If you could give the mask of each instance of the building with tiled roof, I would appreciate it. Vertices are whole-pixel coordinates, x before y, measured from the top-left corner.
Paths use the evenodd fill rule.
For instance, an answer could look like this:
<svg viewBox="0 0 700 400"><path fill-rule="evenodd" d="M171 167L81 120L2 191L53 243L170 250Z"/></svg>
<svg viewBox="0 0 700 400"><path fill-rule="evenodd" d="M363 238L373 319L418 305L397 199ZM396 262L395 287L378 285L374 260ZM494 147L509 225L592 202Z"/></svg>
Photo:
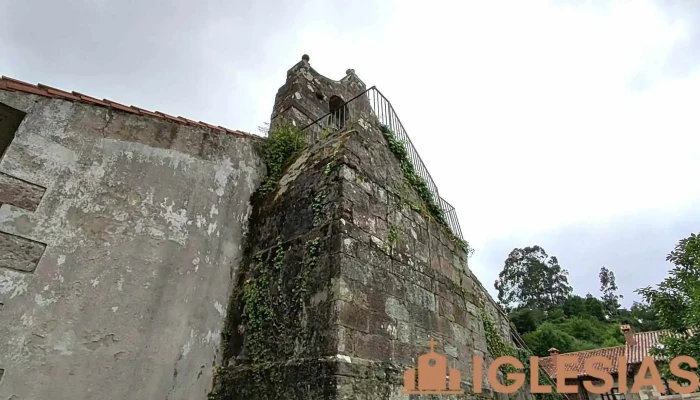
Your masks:
<svg viewBox="0 0 700 400"><path fill-rule="evenodd" d="M77 102L120 111L128 114L152 117L184 125L208 128L221 133L226 133L241 136L255 136L248 133L219 126L215 126L201 121L197 122L180 116L176 117L157 111L151 111L134 106L128 106L106 99L102 100L73 91L69 92L39 83L35 85L5 76L0 76L0 89L9 92L17 92L36 95L48 98L58 99L73 102Z"/></svg>
<svg viewBox="0 0 700 400"><path fill-rule="evenodd" d="M567 371L575 371L577 375L577 380L567 380L567 384L577 384L579 388L579 393L565 395L571 400L624 400L628 398L636 400L671 400L681 396L673 394L667 382L663 380L666 387L644 390L639 394L625 393L618 388L618 377L620 373L625 373L628 378L627 383L629 388L633 383L633 378L637 373L644 358L653 357L659 362L663 362L662 358L651 354L651 350L661 344L661 338L672 333L667 330L663 330L635 333L630 325L622 325L621 330L625 337L625 345L560 354L557 348L551 348L549 357L539 358L539 367L553 379L557 379L556 366L559 357L573 357L578 361L572 364L567 363L565 367ZM583 385L583 381L598 381L586 372L585 365L586 361L592 358L602 356L612 361L610 367L594 364L597 370L608 372L615 380L612 390L608 393L601 395L588 392ZM619 371L617 361L622 355L626 358L627 366L626 371ZM694 393L690 395L683 394L681 398L700 398L700 394Z"/></svg>

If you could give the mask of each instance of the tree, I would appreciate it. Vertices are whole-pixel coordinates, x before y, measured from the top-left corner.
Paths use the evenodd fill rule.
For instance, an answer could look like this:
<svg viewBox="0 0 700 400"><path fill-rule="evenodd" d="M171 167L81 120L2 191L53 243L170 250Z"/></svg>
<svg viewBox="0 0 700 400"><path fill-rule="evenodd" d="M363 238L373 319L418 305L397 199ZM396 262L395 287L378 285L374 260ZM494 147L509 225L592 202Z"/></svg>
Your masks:
<svg viewBox="0 0 700 400"><path fill-rule="evenodd" d="M528 308L529 307L524 307L515 310L509 314L509 318L515 327L518 333L522 335L531 332L535 331L544 319L544 314L541 310Z"/></svg>
<svg viewBox="0 0 700 400"><path fill-rule="evenodd" d="M594 297L589 293L585 298L577 295L573 295L567 298L562 304L562 308L567 317L567 318L576 317L587 317L596 319L600 321L607 322L605 315L603 303L598 299Z"/></svg>
<svg viewBox="0 0 700 400"><path fill-rule="evenodd" d="M614 272L603 266L599 272L600 286L600 290L602 293L602 300L605 306L605 310L609 313L607 314L611 316L617 315L618 310L620 306L619 300L623 298L623 296L617 294L618 287L616 284Z"/></svg>
<svg viewBox="0 0 700 400"><path fill-rule="evenodd" d="M635 301L630 310L630 316L635 320L631 323L639 332L659 330L659 326L655 312L652 305L647 303L643 303Z"/></svg>
<svg viewBox="0 0 700 400"><path fill-rule="evenodd" d="M559 305L571 294L572 289L568 282L568 271L561 268L556 257L549 257L543 248L539 246L519 248L512 250L505 262L504 267L494 285L498 293L499 302L507 309L517 308L525 306L542 310L546 310L554 306Z"/></svg>
<svg viewBox="0 0 700 400"><path fill-rule="evenodd" d="M679 241L674 250L669 253L666 259L674 265L669 274L656 288L648 287L636 290L651 305L657 316L657 321L661 328L670 330L671 334L663 336L660 341L662 345L651 351L656 355L662 356L669 360L679 356L688 356L700 361L700 334L691 335L689 329L697 332L700 327L700 234L691 234L690 236ZM666 364L664 373L669 374L668 368ZM691 369L685 364L686 369ZM694 372L699 373L696 368Z"/></svg>
<svg viewBox="0 0 700 400"><path fill-rule="evenodd" d="M534 332L523 335L523 339L530 350L537 356L544 357L549 355L549 349L553 347L559 350L560 353L566 353L579 350L575 345L576 339L567 333L560 330L553 324L548 322L543 324Z"/></svg>

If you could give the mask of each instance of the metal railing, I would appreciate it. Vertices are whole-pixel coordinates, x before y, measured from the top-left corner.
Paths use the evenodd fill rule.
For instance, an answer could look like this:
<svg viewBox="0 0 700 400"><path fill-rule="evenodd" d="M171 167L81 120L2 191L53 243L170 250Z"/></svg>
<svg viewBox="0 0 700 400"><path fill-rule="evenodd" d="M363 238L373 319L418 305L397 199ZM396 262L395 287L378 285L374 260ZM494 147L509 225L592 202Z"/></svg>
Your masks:
<svg viewBox="0 0 700 400"><path fill-rule="evenodd" d="M307 132L306 138L310 143L314 143L325 135L341 129L351 123L362 120L373 125L377 128L384 126L388 127L399 141L403 143L410 161L415 171L425 182L437 206L442 210L446 221L455 236L463 239L461 228L457 217L455 208L440 196L436 185L406 132L406 131L392 105L374 85L365 91L343 103L332 98L328 105L331 111L306 126L302 130Z"/></svg>

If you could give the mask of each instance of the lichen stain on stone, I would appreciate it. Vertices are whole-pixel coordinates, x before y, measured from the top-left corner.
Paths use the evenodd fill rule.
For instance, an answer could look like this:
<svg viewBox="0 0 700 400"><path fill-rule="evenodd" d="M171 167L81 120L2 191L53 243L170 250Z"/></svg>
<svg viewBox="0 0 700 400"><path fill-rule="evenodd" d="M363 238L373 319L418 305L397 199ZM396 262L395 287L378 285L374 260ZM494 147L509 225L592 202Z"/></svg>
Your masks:
<svg viewBox="0 0 700 400"><path fill-rule="evenodd" d="M11 361L17 363L24 363L29 361L30 351L28 347L30 340L24 335L17 335L10 338L7 343L8 347L8 352L7 357Z"/></svg>
<svg viewBox="0 0 700 400"><path fill-rule="evenodd" d="M175 201L168 205L168 199L166 196L162 203L158 204L161 208L160 216L168 223L171 234L170 240L171 239L183 246L185 245L188 237L187 225L188 223L187 214L187 210L183 208L180 208L174 212Z"/></svg>
<svg viewBox="0 0 700 400"><path fill-rule="evenodd" d="M20 323L25 327L30 327L34 325L34 321L33 316L25 314L24 312L20 318Z"/></svg>
<svg viewBox="0 0 700 400"><path fill-rule="evenodd" d="M0 205L0 227L2 227L3 231L8 231L8 227L14 233L24 236L31 234L32 230L34 229L35 223L32 219L30 213L26 211L8 204Z"/></svg>
<svg viewBox="0 0 700 400"><path fill-rule="evenodd" d="M202 339L202 344L213 344L217 347L220 343L221 335L221 331L219 330L211 331L213 330L208 330L206 334Z"/></svg>
<svg viewBox="0 0 700 400"><path fill-rule="evenodd" d="M195 218L195 226L197 226L197 228L201 228L207 223L207 219L203 216L199 214L197 214Z"/></svg>
<svg viewBox="0 0 700 400"><path fill-rule="evenodd" d="M59 339L54 342L53 349L63 355L72 355L76 342L76 334L72 331L67 331L62 333Z"/></svg>
<svg viewBox="0 0 700 400"><path fill-rule="evenodd" d="M193 342L189 341L185 343L182 348L182 357L185 359L191 350Z"/></svg>
<svg viewBox="0 0 700 400"><path fill-rule="evenodd" d="M213 218L214 216L219 214L218 208L217 208L216 204L212 204L211 207L209 215L210 218Z"/></svg>
<svg viewBox="0 0 700 400"><path fill-rule="evenodd" d="M224 195L230 174L234 171L233 165L228 157L223 160L223 165L218 165L215 170L215 182L217 187L215 191L218 196L220 197Z"/></svg>
<svg viewBox="0 0 700 400"><path fill-rule="evenodd" d="M284 176L280 180L278 184L278 188L277 193L275 197L275 201L286 191L289 185L297 179L297 177L305 170L302 167L310 156L310 151L305 151L300 155L288 169Z"/></svg>
<svg viewBox="0 0 700 400"><path fill-rule="evenodd" d="M214 306L221 316L224 317L226 313L226 311L223 305L217 301L214 304Z"/></svg>
<svg viewBox="0 0 700 400"><path fill-rule="evenodd" d="M35 302L38 306L43 307L57 302L57 298L45 298L40 294L36 294L34 297Z"/></svg>
<svg viewBox="0 0 700 400"><path fill-rule="evenodd" d="M25 279L26 274L21 273L9 270L0 270L0 294L4 295L10 293L10 299L12 299L27 292L28 285Z"/></svg>
<svg viewBox="0 0 700 400"><path fill-rule="evenodd" d="M211 223L210 223L207 229L207 233L208 235L212 235L216 230L217 226L217 222L215 221Z"/></svg>

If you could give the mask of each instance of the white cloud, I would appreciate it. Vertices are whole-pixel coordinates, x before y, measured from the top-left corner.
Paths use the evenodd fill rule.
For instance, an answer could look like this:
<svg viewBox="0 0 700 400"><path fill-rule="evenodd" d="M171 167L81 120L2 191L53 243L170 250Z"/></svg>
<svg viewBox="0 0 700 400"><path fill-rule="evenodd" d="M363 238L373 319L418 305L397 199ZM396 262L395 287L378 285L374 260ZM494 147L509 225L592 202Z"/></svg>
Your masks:
<svg viewBox="0 0 700 400"><path fill-rule="evenodd" d="M679 78L664 77L662 68L675 42L688 35L683 21L668 21L652 1L616 2L607 7L560 5L546 1L524 2L392 2L380 25L368 30L337 32L328 22L308 25L300 39L316 70L332 77L339 77L350 66L370 85L375 83L389 97L441 190L441 194L457 208L466 236L478 250L499 237L525 236L536 242L538 235L574 223L603 224L615 218L647 210L679 209L700 199L700 185L693 184L700 169L698 123L694 110L700 99L700 74ZM502 265L486 265L477 256L473 266L488 286ZM647 90L634 90L631 84L640 78L650 83Z"/></svg>

